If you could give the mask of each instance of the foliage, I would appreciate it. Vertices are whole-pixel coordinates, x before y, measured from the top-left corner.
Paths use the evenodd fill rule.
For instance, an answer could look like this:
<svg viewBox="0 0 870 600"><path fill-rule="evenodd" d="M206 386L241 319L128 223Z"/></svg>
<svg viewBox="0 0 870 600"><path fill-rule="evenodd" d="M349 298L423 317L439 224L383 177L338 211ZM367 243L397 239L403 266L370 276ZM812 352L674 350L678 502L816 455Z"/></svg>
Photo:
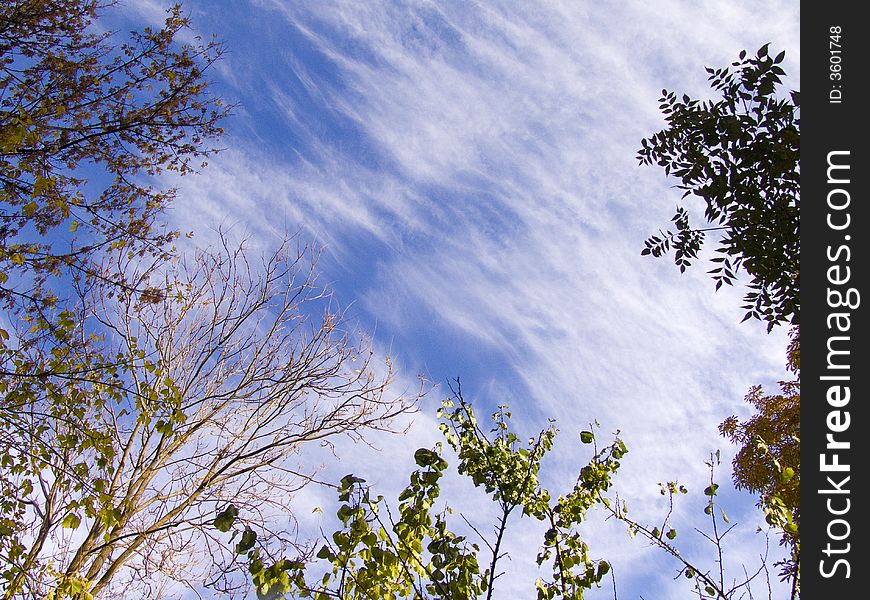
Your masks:
<svg viewBox="0 0 870 600"><path fill-rule="evenodd" d="M89 481L91 469L85 456L102 466L114 456L114 450L108 433L93 424L87 415L90 411L101 410L112 388L107 376L116 365L94 352L91 344L84 345L75 352L60 350L55 344L75 335L78 329L78 313L64 311L59 314L51 336L39 339L37 343L10 343L21 339L18 335L0 346L0 359L4 371L0 381L0 392L3 398L4 427L0 433L0 506L4 515L0 535L0 555L3 564L1 589L5 598L14 598L28 576L39 579L50 575L48 565L40 563L29 550L52 542L53 527L77 526L78 514L62 514L65 508L58 498L66 494L76 496L82 508L96 514L95 501L99 492ZM47 376L54 371L66 373L61 377Z"/></svg>
<svg viewBox="0 0 870 600"><path fill-rule="evenodd" d="M679 189L704 200L706 222L715 226L698 230L690 225L688 209L678 206L672 220L676 228L648 238L641 254L661 257L673 248L675 262L682 272L696 259L709 231L722 231L711 273L718 289L724 284L732 285L741 268L750 278L744 321L753 317L767 322L768 331L784 321L794 324L788 366L798 377L793 381L781 382L782 394L764 396L760 386L752 387L745 399L756 408L757 414L743 424L733 415L720 425L720 433L741 447L733 463L736 486L760 494L759 506L764 510L769 523L782 531L782 544L788 545L791 557L782 563L781 577L792 580L792 597L799 597L800 452L799 334L800 302L799 262L800 94L794 90L786 99L776 95L785 73L779 65L786 53L770 57L767 43L752 57L743 50L732 68L707 69L713 89L722 94L721 100L701 102L663 89L660 107L669 127L643 141L638 157L641 164L656 164L680 180Z"/></svg>
<svg viewBox="0 0 870 600"><path fill-rule="evenodd" d="M149 495L142 488L132 505L120 502L134 449L145 453L147 436L163 428L166 438L172 418L184 414L175 384L156 367L145 380L142 371L151 348L131 335L143 314L139 305L165 304L164 290L131 281L126 262L149 258L168 259L176 235L159 224L156 218L175 195L172 189L156 189L148 182L163 171L187 173L212 152L221 130L217 123L229 110L209 94L203 72L222 54L217 42L180 42L189 26L178 5L168 10L164 24L122 37L106 29L101 16L116 3L112 0L7 0L0 5L0 305L4 311L0 332L0 477L0 595L4 597L88 597L103 584L69 567L72 562L105 563L121 542L142 547L124 528L138 527L130 507ZM130 305L127 331L107 332L105 310L113 297ZM76 554L71 546L85 528L92 532Z"/></svg>
<svg viewBox="0 0 870 600"><path fill-rule="evenodd" d="M510 413L505 406L492 415L493 426L487 433L481 429L470 405L456 392L456 401L445 401L439 413L442 432L459 457L458 471L483 488L497 508L498 516L493 539L487 539L466 520L486 549L453 532L449 522L452 511L448 506L436 512L442 477L449 466L441 454L441 447L417 450L414 456L418 468L411 473L409 485L398 496L398 519L382 496L374 497L362 478L350 475L343 478L338 489L340 505L337 514L342 526L323 545L316 555L322 562L305 567L302 560L278 562L267 568L260 559L260 550L253 546L256 534L236 549L246 556L260 598L277 598L289 593L297 597L354 599L419 598L457 600L492 596L503 553L502 542L509 529L509 516L516 511L548 525L537 560L539 566L549 565L550 575L536 581L537 597L542 600L554 598L579 599L611 570L608 562L593 559L578 529L589 510L601 503L627 447L618 439L595 454L579 475L572 489L554 500L538 479L541 460L552 447L556 431L553 424L523 445L510 428ZM593 432L582 432L583 443L594 443ZM312 576L325 564L325 573L313 584ZM227 524L224 512L215 520L215 526Z"/></svg>
<svg viewBox="0 0 870 600"><path fill-rule="evenodd" d="M212 151L211 143L222 133L218 123L228 109L208 94L203 73L222 53L218 43L179 43L189 25L178 5L169 10L163 27L131 33L126 40L101 29L98 18L115 0L8 0L0 6L0 260L0 299L7 305L39 310L54 305L54 292L44 286L47 277L62 274L110 279L120 286L126 285L122 273L99 272L91 259L99 250L114 249L137 254L164 252L176 234L156 225L155 218L174 196L174 189L154 189L146 181L164 171L187 172Z"/></svg>
<svg viewBox="0 0 870 600"><path fill-rule="evenodd" d="M768 331L781 322L799 323L800 304L799 271L799 217L800 141L799 92L792 92L789 99L778 98L776 89L785 73L779 65L786 53L771 57L765 44L753 57L742 50L733 70L707 68L713 89L722 94L721 100L703 102L663 90L660 107L669 127L642 141L638 156L640 164L663 166L665 173L680 178L679 189L704 200L706 221L716 226L702 230L690 226L688 209L678 206L672 221L677 229L648 238L642 253L659 257L674 249L674 258L682 273L697 257L708 231L722 230L712 273L718 291L723 283L731 285L741 269L749 275L745 320L753 317L767 322Z"/></svg>
<svg viewBox="0 0 870 600"><path fill-rule="evenodd" d="M235 554L206 524L217 507L233 502L262 525L270 509L285 512L284 503L315 474L292 457L308 444L327 444L338 435L360 436L364 430L387 427L390 418L412 406L412 400L384 397L391 377L389 366L378 375L366 347L351 344L337 316L327 311L317 318L325 297L316 287L304 248L293 249L289 241L261 262L250 260L250 253L225 241L221 247L165 263L158 258L150 264L115 255L117 270L127 273L137 288L154 290L146 302L139 294L97 284L80 289L81 305L75 319L69 316L68 327L76 335L94 335L80 354L32 345L6 349L13 368L2 380L7 406L16 410L3 434L3 469L6 500L15 510L0 535L5 598L42 597L133 596L155 598L166 581L190 585L198 579L229 592L244 584L227 577L222 564ZM269 538L286 548L296 541L276 533ZM47 356L59 365L44 364Z"/></svg>
<svg viewBox="0 0 870 600"><path fill-rule="evenodd" d="M758 412L743 423L735 416L728 417L719 427L721 434L741 447L733 462L735 483L738 489L746 489L760 496L759 505L768 516L768 521L782 531L782 543L789 547L791 558L783 564L782 577L791 579L799 587L800 523L800 335L797 327L792 330L788 354L788 368L795 376L794 380L780 382L781 394L764 396L760 386L754 386L745 398Z"/></svg>

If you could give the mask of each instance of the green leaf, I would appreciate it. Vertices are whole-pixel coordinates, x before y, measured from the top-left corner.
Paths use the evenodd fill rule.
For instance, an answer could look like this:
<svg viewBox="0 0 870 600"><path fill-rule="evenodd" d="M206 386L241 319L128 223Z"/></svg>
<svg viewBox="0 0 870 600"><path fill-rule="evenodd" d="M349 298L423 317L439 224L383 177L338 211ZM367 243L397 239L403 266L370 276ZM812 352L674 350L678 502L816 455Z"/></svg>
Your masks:
<svg viewBox="0 0 870 600"><path fill-rule="evenodd" d="M81 522L80 516L74 513L70 513L62 520L62 528L74 530L78 528Z"/></svg>
<svg viewBox="0 0 870 600"><path fill-rule="evenodd" d="M581 431L580 436L581 442L585 444L591 444L594 440L594 434L590 431Z"/></svg>
<svg viewBox="0 0 870 600"><path fill-rule="evenodd" d="M341 479L341 488L349 488L358 483L365 483L365 479L357 477L352 474L348 474Z"/></svg>
<svg viewBox="0 0 870 600"><path fill-rule="evenodd" d="M424 448L420 448L415 452L414 457L416 464L421 467L427 467L436 463L439 458L437 454L431 450Z"/></svg>
<svg viewBox="0 0 870 600"><path fill-rule="evenodd" d="M257 536L255 532L250 528L246 527L242 535L241 539L237 544L234 551L238 554L243 554L252 548L256 542Z"/></svg>
<svg viewBox="0 0 870 600"><path fill-rule="evenodd" d="M215 528L224 533L229 531L232 527L236 517L238 516L238 510L234 505L230 504L226 509L217 515L213 523Z"/></svg>

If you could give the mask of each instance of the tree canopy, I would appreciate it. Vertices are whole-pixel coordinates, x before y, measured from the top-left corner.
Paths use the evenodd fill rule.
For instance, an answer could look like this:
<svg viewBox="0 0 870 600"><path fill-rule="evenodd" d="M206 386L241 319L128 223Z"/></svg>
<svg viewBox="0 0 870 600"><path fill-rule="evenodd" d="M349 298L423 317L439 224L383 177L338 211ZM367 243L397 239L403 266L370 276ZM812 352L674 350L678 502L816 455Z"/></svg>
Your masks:
<svg viewBox="0 0 870 600"><path fill-rule="evenodd" d="M511 515L516 514L543 522L547 527L535 562L547 572L535 583L538 600L558 598L581 600L588 589L598 587L611 568L606 560L594 558L580 531L588 511L607 501L604 497L627 449L618 437L602 450L594 446L594 454L572 484L556 498L539 482L540 462L551 448L557 431L553 424L525 443L511 430L509 409L503 405L493 415L489 430L480 425L470 405L457 393L454 400L445 400L439 412L442 433L459 458L457 470L484 491L497 508L493 535L487 538L471 525L475 540L456 533L452 507L445 505L439 508L442 478L448 467L440 444L433 449L421 448L413 454L417 469L411 473L408 486L399 494L397 511L381 496L374 496L364 479L351 474L341 479L338 491L340 529L323 540L315 561L280 559L269 565L263 559L256 532L248 527L235 529L242 537L235 551L247 559L260 599L277 599L289 594L301 598L379 600L404 598L451 600L492 598L505 554L502 545L511 528ZM238 513L233 505L215 517L215 527L229 532ZM580 442L595 445L594 432L583 431Z"/></svg>
<svg viewBox="0 0 870 600"><path fill-rule="evenodd" d="M259 264L249 252L229 245L183 257L167 271L161 260L145 270L130 263L123 271L137 284L164 277L165 296L144 303L135 292L107 294L104 286L95 287L72 329L101 332L84 357L95 369L75 378L46 377L47 386L37 385L34 378L10 374L0 381L7 405L18 403L3 433L4 504L9 516L0 538L7 597L76 597L76 588L93 595L152 595L152 587L168 581L188 586L203 580L224 591L246 583L226 578L229 553L222 537L212 536L203 521L220 506L233 501L262 526L264 510L286 511L284 503L313 478L316 472L293 457L305 446L388 427L391 418L413 406L414 398L394 398L386 394L392 371L374 368L371 351L342 332L340 319L322 306L325 297L306 268L307 253L288 244ZM58 362L80 361L80 354L56 354ZM276 537L286 548L296 542L290 535Z"/></svg>
<svg viewBox="0 0 870 600"><path fill-rule="evenodd" d="M718 427L723 436L741 446L733 463L735 486L759 494L759 503L770 524L782 531L782 543L790 548L790 557L781 563L781 575L792 582L792 597L799 597L800 526L800 357L799 344L800 300L800 144L799 91L782 98L778 89L786 72L780 67L786 52L771 57L766 43L753 56L742 50L731 68L707 69L712 88L721 94L721 100L703 102L663 89L660 106L669 127L642 141L638 157L641 164L655 164L679 179L684 199L693 195L702 199L709 228L695 228L690 225L690 210L679 205L672 219L676 231L662 231L646 240L642 254L661 257L673 249L675 262L682 272L697 258L708 232L720 233L711 271L717 290L724 284L732 284L742 269L750 278L744 320L755 318L766 322L768 332L777 324L788 322L794 325L788 356L788 367L798 378L781 383L782 395L763 395L761 386L754 386L744 399L758 411L744 423L732 415Z"/></svg>
<svg viewBox="0 0 870 600"><path fill-rule="evenodd" d="M189 25L178 6L170 8L162 26L120 35L101 26L102 15L116 3L110 0L10 0L0 4L0 303L4 317L0 333L0 416L5 424L0 434L0 509L0 541L4 598L47 593L46 581L64 576L63 566L43 561L42 548L58 546L57 533L92 518L110 525L120 507L111 505L108 480L98 476L123 454L116 442L119 431L106 427L123 407L124 390L136 389L140 346L113 346L95 314L95 299L134 295L136 303L165 301L167 291L128 282L133 273L118 266L147 255L166 260L176 235L158 222L158 216L174 195L173 190L154 188L152 178L165 170L187 173L213 150L227 108L208 92L204 72L221 54L218 42L180 41ZM153 390L160 402L169 397Z"/></svg>
<svg viewBox="0 0 870 600"><path fill-rule="evenodd" d="M800 182L800 144L799 91L781 98L778 88L786 72L779 66L786 53L770 56L767 43L754 56L742 51L730 68L707 68L711 85L722 97L716 101L701 101L663 89L660 107L669 126L643 141L637 157L642 165L657 165L681 181L676 187L685 191L682 197L694 196L703 200L705 220L714 227L695 229L690 223L690 210L679 205L672 219L676 231L660 232L647 240L642 253L660 257L673 249L675 263L683 272L697 256L709 231L721 232L710 272L717 285L732 284L741 269L749 276L744 319L755 318L767 322L768 331L781 322L799 323L800 308L799 262Z"/></svg>
<svg viewBox="0 0 870 600"><path fill-rule="evenodd" d="M517 516L533 518L544 525L539 548L523 547L544 572L534 583L537 599L579 600L609 577L615 589L617 576L608 560L595 557L583 534L583 525L596 510L626 526L629 535L644 539L677 563L676 577L685 577L694 595L703 600L735 600L744 596L756 580L772 594L765 556L753 567L744 563L741 575L734 577L725 566L726 538L735 527L719 502L715 471L721 457L715 452L706 463L710 472L709 484L703 491L703 511L708 521L708 531L695 530L709 545L710 551L680 551L676 499L691 492L676 481L660 484L660 492L668 501L665 513L656 524L642 523L629 516L627 504L615 491L614 479L628 448L616 434L611 444L599 449L596 437L597 423L579 434L579 442L592 446L592 456L580 470L572 486L556 497L541 484L543 459L552 447L557 431L554 423L524 443L513 433L508 406L501 406L491 417L489 429L479 423L471 406L458 392L439 409L441 431L458 462L455 470L481 488L496 509L491 528L477 527L471 522L480 511L478 501L458 498L441 499L443 478L450 468L442 445L416 450L408 485L392 504L358 476L349 473L338 484L337 530L322 537L315 561L301 554L292 559L274 555L234 503L224 507L215 517L213 527L239 540L234 550L250 573L260 600L275 600L286 597L346 600L394 600L400 598L443 600L494 598L505 560L504 542L512 535Z"/></svg>
<svg viewBox="0 0 870 600"><path fill-rule="evenodd" d="M188 172L215 149L214 143L222 132L219 122L228 112L221 100L210 95L204 73L222 52L217 41L185 43L177 41L190 24L178 5L169 10L163 27L132 31L127 38L96 26L101 14L116 3L112 0L10 0L0 6L0 301L30 309L52 306L56 291L44 286L47 277L67 271L72 276L98 277L125 286L123 273L100 273L91 257L100 250L119 249L136 254L163 252L177 234L154 221L174 195L174 190L152 187L153 177L164 171Z"/></svg>

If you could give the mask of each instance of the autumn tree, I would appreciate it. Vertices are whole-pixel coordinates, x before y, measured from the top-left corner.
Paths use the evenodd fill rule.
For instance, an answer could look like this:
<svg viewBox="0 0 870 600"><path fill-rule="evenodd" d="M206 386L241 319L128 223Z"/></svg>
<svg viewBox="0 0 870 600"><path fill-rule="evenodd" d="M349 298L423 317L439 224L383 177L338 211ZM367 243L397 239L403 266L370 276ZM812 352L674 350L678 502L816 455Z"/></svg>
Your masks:
<svg viewBox="0 0 870 600"><path fill-rule="evenodd" d="M101 15L115 4L114 0L5 0L0 7L0 299L7 308L21 307L38 313L56 303L57 286L45 286L47 278L64 274L107 279L122 287L128 284L123 273L98 271L94 255L107 248L151 256L165 252L177 234L156 221L159 214L174 197L174 190L153 187L153 178L166 170L186 174L213 151L227 107L208 93L204 73L221 54L221 46L215 41L187 43L177 41L190 25L178 6L170 8L163 26L121 36L98 26Z"/></svg>
<svg viewBox="0 0 870 600"><path fill-rule="evenodd" d="M682 197L697 196L704 206L704 217L711 228L695 228L690 222L690 210L679 205L672 219L676 230L661 231L647 240L642 255L664 256L673 248L675 263L683 272L697 256L709 232L719 234L711 271L717 288L733 282L741 270L749 276L744 319L755 318L765 321L769 330L783 321L798 325L800 309L799 263L800 132L799 91L781 98L778 88L786 72L779 66L786 53L771 57L765 44L754 56L742 51L730 68L707 69L712 88L722 95L718 100L701 101L663 89L660 102L668 127L643 141L637 157L642 165L658 165L681 182L676 187L685 191Z"/></svg>
<svg viewBox="0 0 870 600"><path fill-rule="evenodd" d="M756 411L748 420L741 421L735 416L730 417L718 426L723 436L741 446L733 461L733 478L738 489L746 489L759 495L759 507L765 511L769 522L782 531L781 543L789 549L789 558L780 564L782 577L791 581L794 589L799 592L800 584L800 343L799 328L793 328L788 353L788 369L795 375L793 380L780 382L781 394L765 396L760 385L751 388L745 399Z"/></svg>
<svg viewBox="0 0 870 600"><path fill-rule="evenodd" d="M313 279L313 268L304 249L287 242L274 254L255 261L251 252L229 243L194 256L182 255L172 265L158 259L149 263L116 254L113 268L125 273L135 289L155 290L151 295L94 284L81 288L81 311L67 321L72 335L94 336L85 356L28 346L40 359L49 356L77 376L46 378L43 386L29 373L10 373L2 381L6 401L19 403L4 433L3 472L13 493L4 500L14 511L7 528L0 532L4 598L161 597L160 584L209 585L227 591L245 588L247 582L231 580L224 564L233 554L224 538L207 525L228 502L240 507L252 522L267 528L270 510L287 516L289 499L317 473L295 457L306 447L328 444L338 436L360 437L370 430L389 428L390 418L412 407L416 398L387 396L391 367L375 365L368 345L355 343ZM294 536L278 532L267 539L281 549L295 545Z"/></svg>
<svg viewBox="0 0 870 600"><path fill-rule="evenodd" d="M174 190L155 187L154 177L165 171L188 173L213 151L227 107L208 93L204 73L222 53L218 42L180 42L190 24L177 6L170 9L162 26L122 35L107 30L101 17L116 4L111 0L10 0L0 3L0 306L4 312L0 330L0 467L0 547L3 597L46 591L45 583L64 577L62 560L45 562L43 549L62 547L60 532L81 520L103 514L94 502L105 494L96 470L109 468L117 450L105 411L115 402L115 413L130 409L117 406L136 367L136 355L111 347L95 324L94 305L80 304L85 297L137 296L139 302L163 302L166 290L139 288L117 264L137 257L168 258L176 235L159 223L159 214L174 197ZM76 288L100 291L77 296Z"/></svg>

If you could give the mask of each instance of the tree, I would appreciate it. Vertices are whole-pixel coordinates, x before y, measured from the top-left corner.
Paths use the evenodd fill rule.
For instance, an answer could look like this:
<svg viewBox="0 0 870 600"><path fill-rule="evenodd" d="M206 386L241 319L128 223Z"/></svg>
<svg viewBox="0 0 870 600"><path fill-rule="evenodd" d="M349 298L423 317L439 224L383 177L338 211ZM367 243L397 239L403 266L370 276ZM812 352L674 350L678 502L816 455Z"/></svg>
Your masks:
<svg viewBox="0 0 870 600"><path fill-rule="evenodd" d="M761 386L751 388L745 399L758 412L742 423L735 415L730 417L718 426L723 436L741 446L733 461L733 479L737 488L759 494L759 507L765 511L769 522L782 532L781 543L789 548L790 557L780 565L782 578L791 580L794 588L793 596L800 588L800 342L799 327L791 331L791 341L788 352L788 368L795 376L794 380L780 382L781 395L764 395Z"/></svg>
<svg viewBox="0 0 870 600"><path fill-rule="evenodd" d="M125 42L112 32L102 32L95 24L102 12L115 4L115 0L7 0L0 9L0 296L7 308L18 306L38 313L56 304L56 291L45 285L47 278L62 274L107 279L122 287L127 284L123 273L98 271L93 256L103 249L155 255L165 251L177 234L156 223L156 218L174 196L174 189L154 189L148 181L163 171L188 172L214 149L213 143L223 130L217 124L229 109L208 93L203 73L222 53L217 42L187 44L176 41L189 24L178 5L170 9L163 28L132 32Z"/></svg>
<svg viewBox="0 0 870 600"><path fill-rule="evenodd" d="M584 591L598 585L611 568L607 561L593 559L578 529L588 511L601 503L627 447L618 438L604 449L598 450L579 474L572 488L554 500L537 478L543 457L551 448L557 431L553 424L523 445L510 428L510 412L503 405L492 416L492 427L487 433L480 427L472 409L457 390L454 400L445 401L439 413L442 433L459 457L458 471L483 488L498 508L494 535L489 540L465 520L486 548L450 530L450 507L435 512L442 477L448 466L439 445L434 449L421 448L413 455L418 468L411 473L409 485L399 496L397 518L382 496L374 497L363 479L350 474L342 479L338 488L341 529L325 540L317 555L322 564L306 565L305 559L279 559L267 567L258 545L258 535L249 527L236 529L242 538L235 550L245 560L257 586L258 599L274 599L289 594L300 597L374 600L387 598L448 599L492 598L503 554L502 543L509 530L510 516L517 512L545 523L547 528L536 563L549 567L550 575L536 581L537 598L583 598ZM238 512L227 509L214 520L217 528L229 531ZM593 433L585 430L580 436L583 443L595 444Z"/></svg>
<svg viewBox="0 0 870 600"><path fill-rule="evenodd" d="M700 229L692 228L688 209L678 206L672 220L677 230L649 237L641 254L659 257L674 249L674 258L682 273L697 257L708 231L722 231L711 272L718 290L723 283L731 285L741 269L750 277L744 306L746 319L756 318L767 322L768 331L781 322L800 323L799 254L800 139L799 92L792 91L789 98L779 98L776 87L781 84L783 51L772 59L765 44L753 57L742 50L732 70L707 68L712 87L723 95L721 100L701 102L663 89L660 106L669 127L642 141L638 156L640 164L655 164L681 180L677 188L685 190L683 198L692 195L704 200L704 218L715 227Z"/></svg>
<svg viewBox="0 0 870 600"><path fill-rule="evenodd" d="M159 224L158 215L174 196L174 190L153 188L152 178L166 170L185 174L213 151L227 107L209 94L203 72L221 55L219 43L178 42L189 23L177 6L170 9L163 26L122 37L102 27L101 16L116 3L112 0L10 0L0 4L0 303L4 311L0 339L0 414L5 426L0 433L0 536L4 597L45 588L44 583L65 576L41 556L41 548L56 548L64 530L82 521L74 502L90 517L101 514L105 491L92 487L116 457L116 441L105 420L122 410L116 404L129 392L137 357L119 347L111 354L93 313L94 305L77 304L76 290L93 289L91 297L136 296L143 302L164 302L163 291L128 283L129 273L113 266L148 256L168 259L176 234Z"/></svg>
<svg viewBox="0 0 870 600"><path fill-rule="evenodd" d="M546 528L536 562L550 571L550 577L536 580L537 599L582 598L587 590L599 585L607 573L616 580L608 561L593 558L579 528L590 510L598 509L625 524L632 537L640 535L679 563L677 575L687 577L698 599L735 600L753 592L749 587L757 579L763 579L772 598L765 556L751 573L744 568L740 578L732 579L725 569L725 539L734 527L716 498L719 486L714 477L720 453L709 456L710 482L704 491L704 512L709 518L710 532L696 531L714 547L713 553L695 560L676 547L677 531L673 518L676 497L690 493L686 487L675 482L660 485L662 494L668 496L668 508L659 525L644 525L629 517L626 503L613 493L613 479L628 448L617 436L609 446L598 450L594 425L579 434L581 443L593 445L593 456L580 471L572 489L554 500L539 481L541 462L552 446L557 430L554 423L522 445L510 427L510 411L503 405L492 416L492 429L483 432L472 409L457 390L454 400L445 401L439 413L442 432L459 459L457 471L484 489L498 508L491 538L483 535L463 513L467 535L458 535L450 522L453 509L446 503L439 508L440 482L448 467L440 444L433 449L420 448L413 455L418 468L411 473L409 485L399 494L397 511L355 474L345 475L338 486L339 506L336 515L342 527L324 539L313 563L304 554L290 560L271 553L237 507L230 504L215 516L214 527L239 539L234 551L250 573L260 600L275 600L286 597L347 600L492 598L498 580L503 541L510 532L510 517L515 511L543 522ZM478 538L482 545L469 539L468 534Z"/></svg>
<svg viewBox="0 0 870 600"><path fill-rule="evenodd" d="M742 424L736 416L729 417L719 427L721 434L741 446L733 463L735 486L760 494L759 504L769 523L782 531L781 543L789 547L790 557L780 564L782 577L792 581L792 598L800 593L800 451L799 323L800 319L799 156L800 139L799 92L793 90L788 98L777 97L777 86L782 83L784 51L771 59L766 43L753 57L742 51L732 70L707 68L713 88L722 94L722 100L701 102L663 90L660 108L666 116L668 128L643 141L638 157L641 164L657 164L681 180L679 188L704 200L706 221L717 226L697 230L689 224L689 211L679 205L672 219L677 229L647 239L642 255L664 256L673 246L675 262L683 272L697 256L708 231L723 231L711 271L718 291L723 283L732 284L739 269L750 275L744 321L752 317L766 321L768 332L777 324L787 321L794 325L789 352L789 369L799 378L781 383L782 395L763 396L761 386L752 387L745 399L759 412Z"/></svg>
<svg viewBox="0 0 870 600"><path fill-rule="evenodd" d="M4 471L18 511L0 539L6 598L21 598L160 597L159 584L172 581L191 586L206 584L230 591L243 584L228 577L221 561L233 556L226 541L206 525L219 508L231 502L242 508L253 522L265 527L270 509L287 514L286 503L294 492L312 480L315 471L292 458L307 446L328 444L338 436L359 437L369 430L388 428L391 418L413 407L415 399L385 395L392 375L388 363L379 376L366 345L352 344L339 318L325 307L303 247L294 251L289 241L261 262L251 260L250 253L225 241L221 247L166 263L159 258L148 263L116 254L114 267L127 274L136 289L152 290L148 296L95 283L81 290L82 308L69 325L77 335L94 336L85 356L70 356L29 345L38 360L51 355L79 374L62 380L46 365L48 386L37 385L32 373L12 374L1 381L8 402L17 401L19 410L4 432ZM270 538L282 548L297 542L290 534Z"/></svg>

